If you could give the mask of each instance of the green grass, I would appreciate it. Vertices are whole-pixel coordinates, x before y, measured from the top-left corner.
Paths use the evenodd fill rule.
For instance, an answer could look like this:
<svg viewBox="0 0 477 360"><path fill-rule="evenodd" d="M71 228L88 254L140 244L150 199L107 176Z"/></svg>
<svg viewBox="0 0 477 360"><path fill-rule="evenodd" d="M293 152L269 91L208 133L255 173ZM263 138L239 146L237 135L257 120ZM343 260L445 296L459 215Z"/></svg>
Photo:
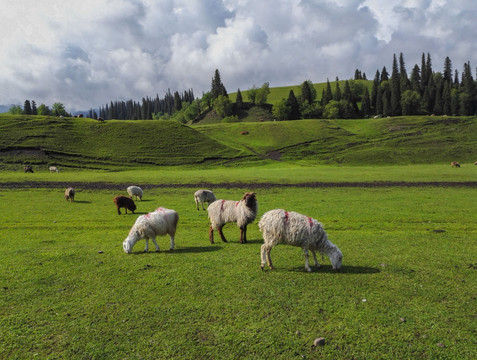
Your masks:
<svg viewBox="0 0 477 360"><path fill-rule="evenodd" d="M249 245L238 244L239 229L229 224L224 231L230 243L208 243L208 224L206 212L196 210L192 197L195 188L148 189L135 214L117 216L112 199L119 191L91 191L79 188L74 204L63 200L63 189L0 190L0 262L3 268L0 283L0 358L149 359L205 359L216 358L239 359L365 358L396 359L472 359L477 356L476 327L477 208L473 188L321 188L311 189L254 187L258 195L260 215L271 209L281 207L314 216L323 223L331 239L344 253L343 270L335 274L326 258L321 269L306 274L301 249L280 245L271 252L276 269L261 271L259 255L262 239L255 222L248 230ZM124 253L121 244L138 214L150 211L159 206L175 208L180 216L175 251L168 251L169 238L159 237L160 253L142 254L144 241L137 243L131 256ZM214 189L218 197L237 199L248 189L219 189ZM326 337L326 346L315 349L311 346L315 337Z"/></svg>
<svg viewBox="0 0 477 360"><path fill-rule="evenodd" d="M103 170L120 170L164 166L184 166L197 167L258 165L269 159L278 160L292 164L319 165L342 165L365 166L374 165L449 164L452 160L470 164L477 161L477 117L405 117L358 120L311 120L272 122L251 122L186 126L174 121L109 121L102 123L89 119L67 119L1 115L0 120L0 168L4 170L21 170L26 162L33 164L35 170L46 170L48 165Z"/></svg>

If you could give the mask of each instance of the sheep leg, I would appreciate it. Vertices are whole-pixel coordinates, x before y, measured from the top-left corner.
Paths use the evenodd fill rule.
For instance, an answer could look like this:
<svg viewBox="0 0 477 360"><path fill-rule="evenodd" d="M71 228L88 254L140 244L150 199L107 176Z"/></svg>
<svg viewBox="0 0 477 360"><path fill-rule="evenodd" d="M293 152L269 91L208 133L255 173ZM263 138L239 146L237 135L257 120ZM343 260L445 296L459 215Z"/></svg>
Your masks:
<svg viewBox="0 0 477 360"><path fill-rule="evenodd" d="M159 252L160 250L155 238L156 237L152 237L151 239L153 242L156 248L156 252Z"/></svg>
<svg viewBox="0 0 477 360"><path fill-rule="evenodd" d="M144 252L148 252L148 245L149 239L147 238L145 238L145 241L146 243Z"/></svg>
<svg viewBox="0 0 477 360"><path fill-rule="evenodd" d="M304 254L305 258L305 268L307 272L311 272L312 271L310 267L309 266L309 260L308 249L303 249Z"/></svg>
<svg viewBox="0 0 477 360"><path fill-rule="evenodd" d="M174 240L174 235L170 235L171 244L170 246L170 250L174 250L173 249L175 245Z"/></svg>
<svg viewBox="0 0 477 360"><path fill-rule="evenodd" d="M204 204L202 201L201 206L202 204L202 208L205 212Z"/></svg>
<svg viewBox="0 0 477 360"><path fill-rule="evenodd" d="M262 270L265 265L265 261L267 263L271 270L272 268L273 270L273 266L270 254L271 250L271 247L266 244L263 244L261 247L262 265Z"/></svg>
<svg viewBox="0 0 477 360"><path fill-rule="evenodd" d="M319 268L320 266L321 268L321 266L318 261L316 254L316 251L314 250L310 250L312 253L314 259L315 265L315 266Z"/></svg>
<svg viewBox="0 0 477 360"><path fill-rule="evenodd" d="M212 245L213 243L214 245L214 239L213 230L212 226L210 226L209 231L209 239Z"/></svg>
<svg viewBox="0 0 477 360"><path fill-rule="evenodd" d="M222 241L227 243L228 242L225 237L223 233L222 229L224 225L223 225L219 227L218 230L220 236L222 240Z"/></svg>
<svg viewBox="0 0 477 360"><path fill-rule="evenodd" d="M196 205L198 212L199 210L199 203L196 199L195 201Z"/></svg>
<svg viewBox="0 0 477 360"><path fill-rule="evenodd" d="M244 227L239 230L241 230L240 239L240 243L247 243L246 235L247 231L247 226L245 225Z"/></svg>
<svg viewBox="0 0 477 360"><path fill-rule="evenodd" d="M118 215L121 215L120 207L117 207Z"/></svg>

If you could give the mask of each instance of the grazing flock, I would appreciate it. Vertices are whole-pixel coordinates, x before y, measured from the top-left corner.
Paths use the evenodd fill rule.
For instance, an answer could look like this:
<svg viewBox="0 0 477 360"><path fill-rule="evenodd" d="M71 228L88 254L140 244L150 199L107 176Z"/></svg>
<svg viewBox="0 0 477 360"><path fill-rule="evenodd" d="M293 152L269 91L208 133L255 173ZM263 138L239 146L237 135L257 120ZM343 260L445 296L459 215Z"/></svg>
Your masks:
<svg viewBox="0 0 477 360"><path fill-rule="evenodd" d="M258 225L263 235L264 243L261 248L261 265L262 271L266 263L273 269L270 253L273 246L280 244L286 244L301 247L305 256L305 270L311 272L308 256L308 250L312 253L316 267L320 266L316 256L316 252L329 257L334 270L340 270L342 263L342 254L338 247L329 241L326 233L321 223L314 219L295 212L289 212L282 209L277 209L266 212L262 217ZM258 212L258 204L255 192L246 192L240 201L217 199L211 190L197 190L194 195L197 211L200 203L204 209L203 202L208 203L208 217L210 221L209 236L210 243L214 243L213 231L217 230L223 242L227 242L222 230L227 223L235 223L240 230L240 243L247 243L247 226L255 220ZM171 244L169 250L173 250L175 244L174 240L180 215L174 210L160 207L154 211L138 217L123 243L123 249L127 254L131 253L134 246L140 239L145 239L145 252L149 251L149 239L153 242L157 252L160 250L155 237L169 235ZM133 196L142 200L144 191L138 186L129 186L127 190L129 197L121 195L114 197L113 201L120 216L120 209L130 210L133 214L136 209ZM75 191L70 187L65 190L65 200L73 202Z"/></svg>

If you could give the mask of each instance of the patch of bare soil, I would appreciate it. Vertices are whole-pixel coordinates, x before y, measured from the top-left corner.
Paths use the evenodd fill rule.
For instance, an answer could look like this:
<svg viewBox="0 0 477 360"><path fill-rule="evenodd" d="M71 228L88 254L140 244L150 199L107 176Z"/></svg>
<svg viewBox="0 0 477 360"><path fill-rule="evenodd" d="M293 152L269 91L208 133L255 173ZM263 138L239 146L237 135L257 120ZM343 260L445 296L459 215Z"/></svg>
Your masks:
<svg viewBox="0 0 477 360"><path fill-rule="evenodd" d="M473 188L477 187L477 182L403 182L378 181L380 182L319 182L291 183L285 184L264 182L255 184L236 182L212 183L202 182L198 183L176 184L171 183L153 184L143 184L139 186L144 189L161 188L220 188L231 189L235 188L248 189L252 187L265 189L272 188L288 188L292 187L303 188L375 188L398 187L469 187ZM77 189L94 190L124 190L131 184L127 183L88 182L66 182L26 181L24 182L12 182L0 183L0 189L61 188L73 187Z"/></svg>

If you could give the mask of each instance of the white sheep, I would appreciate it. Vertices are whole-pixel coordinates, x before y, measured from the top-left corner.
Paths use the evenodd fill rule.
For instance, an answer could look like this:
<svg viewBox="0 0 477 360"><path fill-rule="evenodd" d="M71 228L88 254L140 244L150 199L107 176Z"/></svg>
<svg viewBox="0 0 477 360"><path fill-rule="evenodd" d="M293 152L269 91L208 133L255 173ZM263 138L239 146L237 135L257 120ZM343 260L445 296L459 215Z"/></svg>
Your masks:
<svg viewBox="0 0 477 360"><path fill-rule="evenodd" d="M151 239L156 247L156 252L160 251L159 247L156 241L156 236L169 235L171 243L170 250L173 250L175 244L174 242L174 238L179 218L178 213L174 210L163 208L158 208L153 212L139 216L130 231L128 236L123 242L123 248L126 253L131 253L132 249L136 242L144 238L146 242L145 251L146 253L148 250L148 240Z"/></svg>
<svg viewBox="0 0 477 360"><path fill-rule="evenodd" d="M259 222L259 228L263 235L264 243L261 247L261 265L262 271L267 261L269 267L273 269L270 253L273 246L280 244L287 244L302 247L305 257L305 269L311 273L311 268L309 267L308 250L312 253L316 266L320 267L316 255L316 251L321 252L322 258L325 253L329 258L334 270L340 270L342 263L342 254L338 247L329 241L326 233L321 223L310 217L294 212L288 212L282 209L277 209L266 212L261 218Z"/></svg>
<svg viewBox="0 0 477 360"><path fill-rule="evenodd" d="M195 203L196 203L197 210L199 210L199 202L201 205L203 210L205 210L204 206L204 202L207 202L209 206L212 203L217 200L216 196L214 194L211 190L197 190L194 194Z"/></svg>
<svg viewBox="0 0 477 360"><path fill-rule="evenodd" d="M127 191L131 199L135 196L137 201L138 197L142 201L143 194L143 190L140 187L136 186L129 186L127 189Z"/></svg>
<svg viewBox="0 0 477 360"><path fill-rule="evenodd" d="M50 172L57 172L58 174L59 170L56 166L50 166L49 169Z"/></svg>
<svg viewBox="0 0 477 360"><path fill-rule="evenodd" d="M251 192L247 192L240 201L224 200L220 199L210 204L207 210L211 224L209 230L209 239L212 244L214 243L213 231L217 229L223 242L227 242L227 241L222 231L222 229L226 223L235 222L240 229L240 243L246 243L247 241L246 237L247 227L256 217L258 209L258 204L256 198L256 194Z"/></svg>

